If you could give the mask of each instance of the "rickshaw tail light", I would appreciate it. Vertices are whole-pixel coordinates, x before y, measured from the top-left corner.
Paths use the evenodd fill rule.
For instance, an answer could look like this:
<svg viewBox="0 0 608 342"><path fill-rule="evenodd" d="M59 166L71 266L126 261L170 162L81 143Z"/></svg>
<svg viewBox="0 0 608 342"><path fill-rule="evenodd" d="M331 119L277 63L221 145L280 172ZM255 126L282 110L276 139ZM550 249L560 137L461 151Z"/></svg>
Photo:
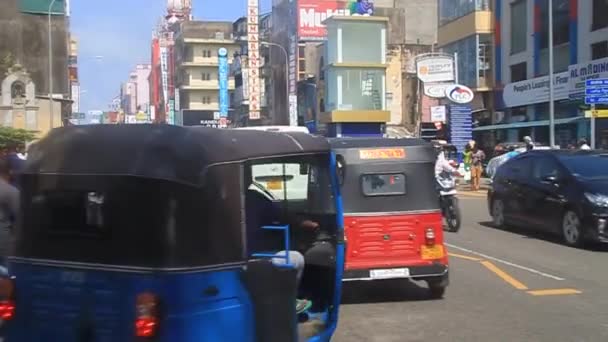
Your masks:
<svg viewBox="0 0 608 342"><path fill-rule="evenodd" d="M427 228L425 232L425 239L426 245L430 246L434 245L436 241L435 238L435 232L433 228Z"/></svg>
<svg viewBox="0 0 608 342"><path fill-rule="evenodd" d="M142 318L137 319L135 323L136 331L136 337L151 337L155 336L157 330L158 322L156 318L152 317Z"/></svg>
<svg viewBox="0 0 608 342"><path fill-rule="evenodd" d="M157 296L151 293L144 293L137 296L136 305L136 311L135 332L137 337L152 337L156 335L158 328L159 321L158 320L158 308L159 302Z"/></svg>
<svg viewBox="0 0 608 342"><path fill-rule="evenodd" d="M4 321L11 320L14 316L16 307L14 299L14 289L15 285L13 280L8 278L0 278L0 319Z"/></svg>
<svg viewBox="0 0 608 342"><path fill-rule="evenodd" d="M12 300L4 300L0 301L0 318L1 320L6 321L13 319L13 318L15 314L15 307L16 309L15 302Z"/></svg>

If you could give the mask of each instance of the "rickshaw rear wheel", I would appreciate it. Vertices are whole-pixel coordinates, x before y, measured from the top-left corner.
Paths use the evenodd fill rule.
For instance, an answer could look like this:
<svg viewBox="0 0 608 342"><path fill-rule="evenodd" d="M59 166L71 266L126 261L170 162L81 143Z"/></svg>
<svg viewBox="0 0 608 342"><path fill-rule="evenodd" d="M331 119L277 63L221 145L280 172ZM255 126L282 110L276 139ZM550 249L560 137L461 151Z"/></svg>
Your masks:
<svg viewBox="0 0 608 342"><path fill-rule="evenodd" d="M428 287L430 294L430 299L442 299L444 296L447 287L449 283L447 275L443 275L445 276L431 278L427 280Z"/></svg>
<svg viewBox="0 0 608 342"><path fill-rule="evenodd" d="M428 286L429 286L430 296L431 299L442 299L444 296L446 290L446 286L432 281L429 281Z"/></svg>

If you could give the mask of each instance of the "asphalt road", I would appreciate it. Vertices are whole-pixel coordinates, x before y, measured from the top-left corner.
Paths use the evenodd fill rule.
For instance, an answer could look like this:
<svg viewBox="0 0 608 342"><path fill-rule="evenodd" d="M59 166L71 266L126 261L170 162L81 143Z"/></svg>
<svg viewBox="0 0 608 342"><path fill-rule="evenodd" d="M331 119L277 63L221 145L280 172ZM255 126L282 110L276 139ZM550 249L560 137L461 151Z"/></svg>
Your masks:
<svg viewBox="0 0 608 342"><path fill-rule="evenodd" d="M451 283L443 300L427 300L426 284L403 281L380 283L348 283L345 288L339 327L333 340L337 342L472 341L518 341L533 342L608 341L608 246L597 246L587 250L576 249L560 245L559 239L530 233L520 230L503 231L491 227L485 203L485 195L468 193L461 196L464 221L461 231L456 234L446 233L450 255Z"/></svg>

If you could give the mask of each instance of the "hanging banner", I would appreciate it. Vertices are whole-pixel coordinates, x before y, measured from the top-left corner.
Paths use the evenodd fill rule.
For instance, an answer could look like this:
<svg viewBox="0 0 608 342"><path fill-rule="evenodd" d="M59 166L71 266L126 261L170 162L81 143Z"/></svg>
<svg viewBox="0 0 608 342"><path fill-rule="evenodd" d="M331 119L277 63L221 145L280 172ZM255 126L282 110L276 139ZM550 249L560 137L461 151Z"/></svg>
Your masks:
<svg viewBox="0 0 608 342"><path fill-rule="evenodd" d="M260 52L259 31L259 0L248 0L247 22L248 42L248 59L249 67L248 71L249 75L248 79L249 109L249 119L255 120L260 119L260 104L261 96L260 83L259 66L260 60L259 56Z"/></svg>
<svg viewBox="0 0 608 342"><path fill-rule="evenodd" d="M288 77L289 89L288 101L289 115L289 126L298 126L298 115L297 110L298 106L297 95L297 81L298 75L297 64L298 48L297 39L295 35L291 35L289 41L289 63L288 67L289 71Z"/></svg>
<svg viewBox="0 0 608 342"><path fill-rule="evenodd" d="M220 48L218 51L219 67L218 65L219 85L219 111L221 117L227 117L228 113L229 106L228 93L228 60L227 55L228 53L226 48Z"/></svg>
<svg viewBox="0 0 608 342"><path fill-rule="evenodd" d="M161 83L163 95L163 100L166 104L167 103L168 99L168 51L166 47L160 47L161 61Z"/></svg>

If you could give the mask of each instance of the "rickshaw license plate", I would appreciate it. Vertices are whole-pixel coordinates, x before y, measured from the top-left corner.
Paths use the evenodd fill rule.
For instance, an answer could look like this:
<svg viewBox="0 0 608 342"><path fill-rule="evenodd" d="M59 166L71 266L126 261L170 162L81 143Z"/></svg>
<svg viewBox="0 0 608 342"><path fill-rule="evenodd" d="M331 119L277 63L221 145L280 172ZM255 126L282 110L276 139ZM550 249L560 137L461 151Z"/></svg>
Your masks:
<svg viewBox="0 0 608 342"><path fill-rule="evenodd" d="M443 247L439 245L434 245L436 246L422 246L421 249L421 255L422 259L439 259L444 257L444 252Z"/></svg>
<svg viewBox="0 0 608 342"><path fill-rule="evenodd" d="M402 278L406 278L410 276L410 273L408 268L396 268L394 269L384 269L370 270L370 277L373 279L383 279Z"/></svg>
<svg viewBox="0 0 608 342"><path fill-rule="evenodd" d="M267 189L270 190L282 190L282 181L278 180L276 181L268 181L267 184Z"/></svg>

